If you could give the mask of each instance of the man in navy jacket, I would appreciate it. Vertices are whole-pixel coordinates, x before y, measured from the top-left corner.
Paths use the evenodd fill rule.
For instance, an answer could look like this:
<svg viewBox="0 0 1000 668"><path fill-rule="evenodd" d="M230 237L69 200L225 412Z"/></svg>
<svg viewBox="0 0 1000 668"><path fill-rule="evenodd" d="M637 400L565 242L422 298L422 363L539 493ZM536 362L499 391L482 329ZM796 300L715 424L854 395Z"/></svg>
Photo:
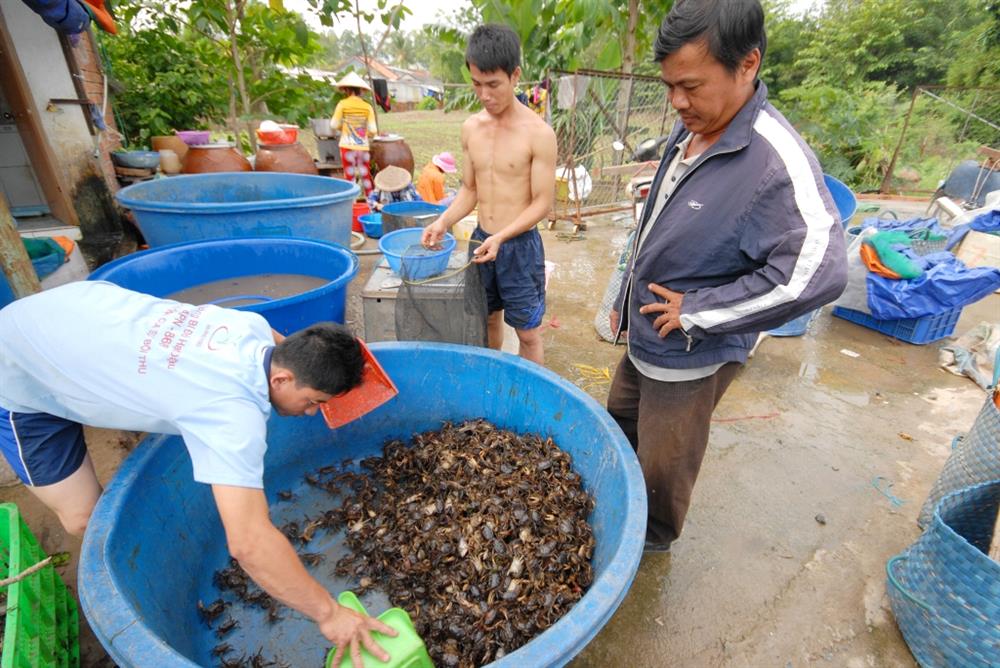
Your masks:
<svg viewBox="0 0 1000 668"><path fill-rule="evenodd" d="M611 316L612 330L619 336L627 331L628 351L617 367L607 406L634 446L644 473L649 503L646 548L665 551L680 533L707 443L712 412L743 364L759 332L772 329L837 298L846 286L846 256L840 219L814 154L781 114L767 102L767 88L757 77L767 42L759 0L678 0L659 29L654 49L670 103L679 115L655 178L638 229L626 278Z"/></svg>

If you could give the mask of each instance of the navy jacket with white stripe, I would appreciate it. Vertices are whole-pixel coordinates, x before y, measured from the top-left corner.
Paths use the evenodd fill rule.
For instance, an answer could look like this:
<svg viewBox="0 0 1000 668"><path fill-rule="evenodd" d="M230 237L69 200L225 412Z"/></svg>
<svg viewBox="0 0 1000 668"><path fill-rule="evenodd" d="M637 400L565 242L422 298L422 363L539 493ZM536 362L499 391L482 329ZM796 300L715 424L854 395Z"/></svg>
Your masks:
<svg viewBox="0 0 1000 668"><path fill-rule="evenodd" d="M619 328L628 330L630 352L641 360L665 368L696 368L722 362L745 362L759 332L772 329L836 299L846 287L846 251L840 218L815 155L784 117L768 102L766 85L758 80L755 93L733 119L721 138L696 160L678 182L638 252L633 252L616 306L621 315ZM647 288L651 282L684 294L681 312L682 328L661 339L651 325L657 314L640 315L639 307L660 299ZM679 120L672 132L652 186L635 238L649 225L653 200L678 145L689 133Z"/></svg>

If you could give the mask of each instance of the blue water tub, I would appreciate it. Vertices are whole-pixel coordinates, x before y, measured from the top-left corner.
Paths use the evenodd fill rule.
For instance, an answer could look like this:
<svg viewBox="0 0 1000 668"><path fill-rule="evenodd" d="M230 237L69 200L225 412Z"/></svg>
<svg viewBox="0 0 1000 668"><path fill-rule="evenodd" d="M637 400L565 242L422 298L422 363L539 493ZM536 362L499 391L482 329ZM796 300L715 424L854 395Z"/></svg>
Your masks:
<svg viewBox="0 0 1000 668"><path fill-rule="evenodd" d="M276 331L287 334L317 322L327 321L344 322L347 285L357 273L359 265L358 256L336 244L310 239L268 238L221 239L169 245L125 256L103 266L92 273L88 279L108 281L129 289L159 297L165 297L182 290L219 280L264 274L299 274L329 279L323 286L294 295L271 300L263 297L256 303L233 307L262 314Z"/></svg>
<svg viewBox="0 0 1000 668"><path fill-rule="evenodd" d="M824 173L824 181L833 198L836 207L840 216L843 228L848 229L849 220L853 217L857 207L856 197L847 185L834 177ZM769 332L770 336L781 337L792 337L804 335L818 314L818 309L802 315Z"/></svg>
<svg viewBox="0 0 1000 668"><path fill-rule="evenodd" d="M330 506L327 494L303 483L303 474L327 464L379 454L388 439L407 439L416 432L440 428L442 422L484 417L504 428L547 435L572 455L574 466L597 503L590 519L595 534L594 581L586 595L556 624L525 646L490 665L499 668L564 666L598 633L621 603L636 573L642 553L647 512L645 489L638 462L625 436L604 409L583 391L550 371L511 355L480 348L412 342L373 344L372 350L399 388L399 396L363 418L331 432L320 417L271 418L265 466L265 489L276 526ZM118 666L132 667L216 665L209 652L219 641L196 612L197 601L211 602L220 596L212 583L213 572L227 564L226 539L208 486L193 482L190 459L179 436L148 436L124 462L102 496L89 523L81 553L78 582L81 604L93 630ZM282 620L270 627L259 609L225 640L235 648L234 657L263 648L263 653L297 667L322 666L327 643L308 619L283 609ZM312 573L334 594L356 583L328 575L340 555L335 549ZM388 606L370 601L371 593L361 598L369 612L377 616ZM290 488L299 498L279 502L277 492ZM317 536L308 547L319 552L324 548L315 544L326 537Z"/></svg>
<svg viewBox="0 0 1000 668"><path fill-rule="evenodd" d="M308 238L330 241L349 247L352 218L352 206L360 191L356 184L341 179L299 174L267 172L236 172L186 175L141 182L120 190L117 195L120 204L132 211L139 228L150 247L201 239L267 236Z"/></svg>
<svg viewBox="0 0 1000 668"><path fill-rule="evenodd" d="M840 215L843 227L846 229L850 220L856 211L857 205L856 197L849 187L838 179L827 174L824 174L824 181L833 198L835 206L836 206Z"/></svg>
<svg viewBox="0 0 1000 668"><path fill-rule="evenodd" d="M421 246L422 228L406 228L390 232L379 239L378 246L393 272L408 280L421 280L439 275L446 270L451 255L457 244L455 237L449 233L445 233L436 251L425 249ZM409 249L416 247L416 253Z"/></svg>

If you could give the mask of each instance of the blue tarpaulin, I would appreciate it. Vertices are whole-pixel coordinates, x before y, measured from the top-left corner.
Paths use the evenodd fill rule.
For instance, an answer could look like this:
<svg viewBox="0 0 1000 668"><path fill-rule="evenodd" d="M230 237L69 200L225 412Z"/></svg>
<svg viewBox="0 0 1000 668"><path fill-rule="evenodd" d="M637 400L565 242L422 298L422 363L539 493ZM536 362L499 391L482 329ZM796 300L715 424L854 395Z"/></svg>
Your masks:
<svg viewBox="0 0 1000 668"><path fill-rule="evenodd" d="M906 280L892 280L872 273L868 274L866 281L869 308L873 316L880 319L908 319L941 314L975 302L1000 288L1000 268L988 267L967 268L964 263L949 252L939 252L924 256L910 255L911 259L923 263L924 273L917 278Z"/></svg>
<svg viewBox="0 0 1000 668"><path fill-rule="evenodd" d="M950 233L948 241L947 249L950 250L959 244L964 238L968 231L973 230L986 233L1000 234L1000 210L994 209L979 215L967 223L955 226Z"/></svg>

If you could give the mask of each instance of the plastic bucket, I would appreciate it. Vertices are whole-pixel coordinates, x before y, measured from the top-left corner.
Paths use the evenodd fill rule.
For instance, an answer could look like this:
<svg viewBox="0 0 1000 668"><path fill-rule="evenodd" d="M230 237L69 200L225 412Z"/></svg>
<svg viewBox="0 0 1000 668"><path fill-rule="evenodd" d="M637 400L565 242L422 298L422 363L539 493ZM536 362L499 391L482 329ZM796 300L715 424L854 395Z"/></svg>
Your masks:
<svg viewBox="0 0 1000 668"><path fill-rule="evenodd" d="M399 229L418 227L423 227L437 219L440 215L446 211L447 207L420 201L410 201L406 202L396 202L388 204L382 209L383 221L383 235Z"/></svg>
<svg viewBox="0 0 1000 668"><path fill-rule="evenodd" d="M359 261L353 253L335 244L307 239L285 238L244 238L238 239L200 241L171 245L129 255L105 265L91 274L88 280L105 280L135 291L162 297L196 286L225 279L266 274L296 274L319 277L330 281L317 288L286 297L234 307L238 309L260 313L276 331L287 334L321 321L344 322L347 285L358 271Z"/></svg>
<svg viewBox="0 0 1000 668"><path fill-rule="evenodd" d="M367 415L336 430L329 430L322 418L283 418L272 414L269 424L264 486L276 526L331 503L325 491L302 482L304 474L328 463L379 455L387 439L407 439L416 432L440 428L442 422L484 417L503 428L549 436L573 457L573 465L597 503L590 518L596 542L592 563L595 580L585 595L563 618L528 644L491 665L497 668L563 666L585 647L609 620L630 587L642 555L647 508L643 477L635 455L621 430L600 404L570 382L541 367L508 354L469 346L411 343L375 343L371 349L400 390L397 397ZM213 571L229 563L226 541L209 486L193 482L190 458L179 436L152 435L146 438L123 463L102 496L89 522L81 552L78 583L81 604L93 630L116 664L124 668L159 666L186 668L218 664L210 651L220 640L199 618L196 601L213 601L220 596L212 581ZM227 639L237 656L262 648L264 656L278 656L290 666L322 666L328 645L310 620L284 611L283 618L271 626L264 611L256 611ZM335 578L325 564L311 571L332 594L357 586L355 581ZM380 615L387 606L366 595L361 601L372 614ZM280 502L277 493L290 488L298 496L294 502ZM333 546L324 563L335 564L341 555ZM314 544L327 540L318 534Z"/></svg>
<svg viewBox="0 0 1000 668"><path fill-rule="evenodd" d="M364 234L370 238L377 239L382 236L382 216L378 213L370 213L358 217L363 227Z"/></svg>
<svg viewBox="0 0 1000 668"><path fill-rule="evenodd" d="M824 181L833 198L835 206L836 206L840 215L843 227L847 229L850 220L856 211L857 205L857 201L854 194L848 186L839 180L827 174L824 174Z"/></svg>
<svg viewBox="0 0 1000 668"><path fill-rule="evenodd" d="M351 205L359 193L358 185L340 179L292 173L260 172L225 172L177 176L138 183L118 191L117 197L122 206L132 210L138 227L151 247L203 239L245 237L298 237L329 241L350 247Z"/></svg>
<svg viewBox="0 0 1000 668"><path fill-rule="evenodd" d="M408 280L420 280L441 274L447 267L450 256L457 243L456 239L450 234L446 233L441 243L441 250L424 250L421 245L422 228L408 228L394 231L383 236L379 241L379 249L385 257L392 271ZM405 261L402 259L409 254Z"/></svg>
<svg viewBox="0 0 1000 668"><path fill-rule="evenodd" d="M360 220L361 216L369 214L371 211L370 206L364 202L354 202L352 210L352 230L355 232L363 232L363 226Z"/></svg>

